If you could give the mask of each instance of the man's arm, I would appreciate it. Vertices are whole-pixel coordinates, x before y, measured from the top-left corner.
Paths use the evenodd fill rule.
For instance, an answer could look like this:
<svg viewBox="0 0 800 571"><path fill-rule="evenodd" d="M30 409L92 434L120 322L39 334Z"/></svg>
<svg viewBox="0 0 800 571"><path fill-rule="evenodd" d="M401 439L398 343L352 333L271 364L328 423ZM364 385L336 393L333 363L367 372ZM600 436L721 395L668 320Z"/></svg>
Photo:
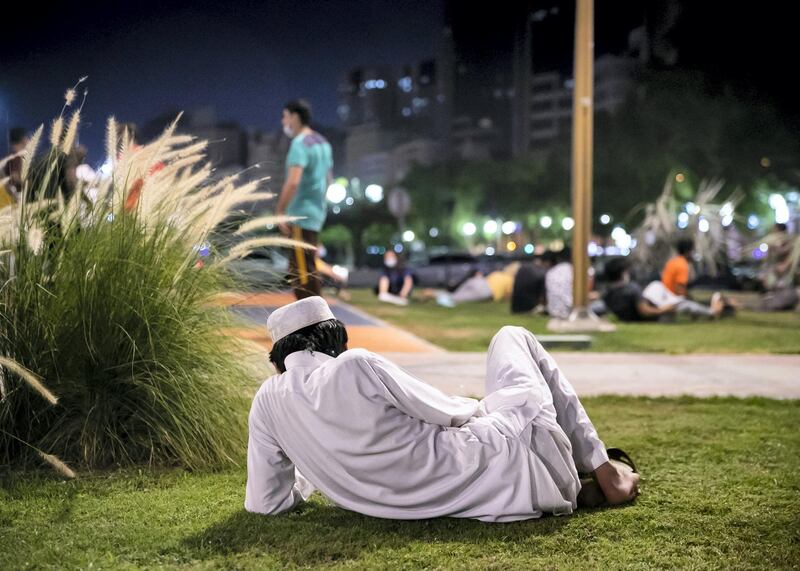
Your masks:
<svg viewBox="0 0 800 571"><path fill-rule="evenodd" d="M296 194L303 172L303 167L299 166L291 166L288 170L287 176L281 191L276 208L276 215L280 216L284 215L289 204ZM278 225L280 230L284 235L289 235L289 229L287 224L282 223Z"/></svg>
<svg viewBox="0 0 800 571"><path fill-rule="evenodd" d="M404 278L403 285L401 290L399 294L401 298L407 299L414 285L413 281L413 277L409 272Z"/></svg>
<svg viewBox="0 0 800 571"><path fill-rule="evenodd" d="M418 379L390 361L376 355L371 355L362 362L368 366L388 391L392 404L407 415L425 422L442 426L459 426L475 415L479 407L479 402L474 399L446 395L439 390Z"/></svg>
<svg viewBox="0 0 800 571"><path fill-rule="evenodd" d="M666 305L660 308L653 305L643 298L640 298L637 303L637 310L640 315L644 317L655 317L674 312L676 308L676 304Z"/></svg>
<svg viewBox="0 0 800 571"><path fill-rule="evenodd" d="M251 410L249 420L249 430L246 495L244 507L247 511L269 515L275 515L289 510L308 497L314 489L308 483L296 481L294 465L264 428L260 418L261 414L258 399L256 399Z"/></svg>

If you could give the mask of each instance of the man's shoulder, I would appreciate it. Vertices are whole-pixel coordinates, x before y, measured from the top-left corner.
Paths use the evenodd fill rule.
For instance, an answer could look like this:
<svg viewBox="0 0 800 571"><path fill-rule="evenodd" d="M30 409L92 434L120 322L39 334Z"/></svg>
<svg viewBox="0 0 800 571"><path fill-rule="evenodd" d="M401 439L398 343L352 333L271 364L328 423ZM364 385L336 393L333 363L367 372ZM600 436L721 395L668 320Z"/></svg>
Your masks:
<svg viewBox="0 0 800 571"><path fill-rule="evenodd" d="M300 140L299 143L306 147L311 147L315 145L326 145L330 146L326 138L322 135L316 131L312 131L312 132L301 135L295 138L295 140Z"/></svg>
<svg viewBox="0 0 800 571"><path fill-rule="evenodd" d="M259 400L263 399L268 393L273 392L283 385L281 383L281 377L285 377L286 373L277 373L263 380L253 399Z"/></svg>
<svg viewBox="0 0 800 571"><path fill-rule="evenodd" d="M349 362L372 362L385 360L382 356L362 348L353 348L355 349L350 349L342 353L331 362L331 364L341 364Z"/></svg>
<svg viewBox="0 0 800 571"><path fill-rule="evenodd" d="M620 283L610 286L608 290L610 292L615 292L627 294L634 293L640 293L643 291L641 286L637 282L631 281L627 281L629 282Z"/></svg>
<svg viewBox="0 0 800 571"><path fill-rule="evenodd" d="M291 151L304 150L305 146L303 142L306 136L302 134L296 136L291 140L289 149Z"/></svg>

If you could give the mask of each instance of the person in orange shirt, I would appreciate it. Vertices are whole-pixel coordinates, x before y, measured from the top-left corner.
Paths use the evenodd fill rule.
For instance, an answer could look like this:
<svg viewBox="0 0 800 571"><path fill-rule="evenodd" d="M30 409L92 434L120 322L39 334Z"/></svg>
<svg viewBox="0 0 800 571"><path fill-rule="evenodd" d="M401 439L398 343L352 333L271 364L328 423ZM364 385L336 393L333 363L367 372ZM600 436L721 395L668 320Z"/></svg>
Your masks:
<svg viewBox="0 0 800 571"><path fill-rule="evenodd" d="M715 318L720 317L729 302L717 291L712 296L710 306L703 305L688 298L688 286L690 274L690 263L694 248L694 241L689 238L682 238L676 244L677 255L669 259L665 265L661 275L661 281L652 281L642 293L643 298L663 311L689 314L695 317L706 317Z"/></svg>
<svg viewBox="0 0 800 571"><path fill-rule="evenodd" d="M686 296L688 291L688 286L690 274L690 262L694 249L694 243L692 239L685 238L678 241L676 245L677 255L669 259L664 266L661 276L661 280L672 293L679 296Z"/></svg>

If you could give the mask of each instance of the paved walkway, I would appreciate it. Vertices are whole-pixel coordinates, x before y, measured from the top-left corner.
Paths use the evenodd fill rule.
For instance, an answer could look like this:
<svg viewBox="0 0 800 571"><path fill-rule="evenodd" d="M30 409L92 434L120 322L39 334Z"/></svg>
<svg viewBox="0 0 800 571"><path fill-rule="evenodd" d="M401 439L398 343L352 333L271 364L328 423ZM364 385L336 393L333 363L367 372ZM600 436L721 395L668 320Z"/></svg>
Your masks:
<svg viewBox="0 0 800 571"><path fill-rule="evenodd" d="M554 357L580 396L607 394L647 396L760 396L785 399L800 399L800 355L673 355L645 353L552 352ZM446 352L414 355L399 353L383 353L388 357L422 379L447 393L468 396L484 396L485 353Z"/></svg>
<svg viewBox="0 0 800 571"><path fill-rule="evenodd" d="M800 355L675 355L643 353L553 352L553 355L581 396L608 394L651 396L761 396L773 398L800 399ZM335 316L347 325L351 348L364 348L387 356L420 378L448 393L469 396L484 396L485 353L449 352L334 298L327 298ZM272 346L265 329L266 319L270 312L294 299L290 293L232 293L221 297L219 303L229 306L241 318L242 326L229 332L251 341L268 350Z"/></svg>
<svg viewBox="0 0 800 571"><path fill-rule="evenodd" d="M374 352L430 353L444 353L442 349L429 342L391 325L335 298L326 297L335 317L343 322L347 327L350 347L367 349ZM266 319L272 311L295 300L291 293L281 292L272 293L232 293L220 296L217 302L230 308L233 313L240 318L241 325L226 332L238 337L251 341L268 350L272 345L266 331Z"/></svg>

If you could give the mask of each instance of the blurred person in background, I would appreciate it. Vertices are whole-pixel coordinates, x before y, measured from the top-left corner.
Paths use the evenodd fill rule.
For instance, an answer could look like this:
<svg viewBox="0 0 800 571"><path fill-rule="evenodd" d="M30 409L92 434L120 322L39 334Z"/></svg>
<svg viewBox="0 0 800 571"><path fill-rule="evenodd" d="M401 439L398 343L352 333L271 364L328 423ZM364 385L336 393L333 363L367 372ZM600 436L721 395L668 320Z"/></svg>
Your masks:
<svg viewBox="0 0 800 571"><path fill-rule="evenodd" d="M279 229L284 236L315 246L327 215L326 200L326 191L332 180L333 159L331 146L323 136L311 128L311 106L303 100L294 100L284 106L281 120L284 132L291 140L286 162L286 178L277 203L276 214L299 217L293 223L279 223ZM316 249L309 249L296 246L289 253L289 278L297 300L321 294L321 281L316 269Z"/></svg>
<svg viewBox="0 0 800 571"><path fill-rule="evenodd" d="M384 264L382 274L379 279L375 291L380 301L396 305L407 306L414 286L414 278L413 273L410 269L406 267L404 261L392 249L386 249L383 260Z"/></svg>
<svg viewBox="0 0 800 571"><path fill-rule="evenodd" d="M764 238L769 247L762 282L765 291L760 303L760 309L766 311L778 311L793 310L797 305L800 299L796 287L797 270L800 257L800 238L792 237L789 233L786 224L776 222L771 233Z"/></svg>
<svg viewBox="0 0 800 571"><path fill-rule="evenodd" d="M22 181L21 176L23 160L22 156L13 156L20 154L25 148L29 142L29 138L25 129L20 127L15 127L10 130L9 135L9 155L13 157L6 162L0 179L7 179L0 188L0 207L14 203L17 201L22 188Z"/></svg>

